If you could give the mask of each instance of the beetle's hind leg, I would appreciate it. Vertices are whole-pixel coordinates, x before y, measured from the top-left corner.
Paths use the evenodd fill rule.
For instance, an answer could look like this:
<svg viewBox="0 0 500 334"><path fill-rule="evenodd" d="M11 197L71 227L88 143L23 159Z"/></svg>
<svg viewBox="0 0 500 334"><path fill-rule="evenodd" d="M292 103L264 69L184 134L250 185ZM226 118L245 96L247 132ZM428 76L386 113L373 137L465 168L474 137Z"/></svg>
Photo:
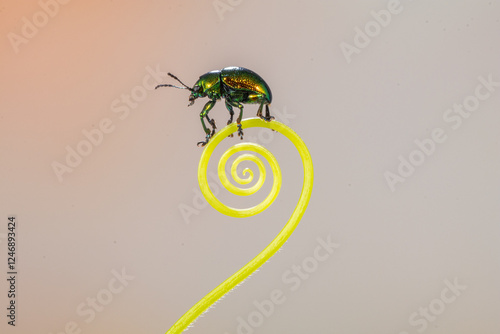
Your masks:
<svg viewBox="0 0 500 334"><path fill-rule="evenodd" d="M262 115L262 111L264 104L265 103L261 103L258 110L257 115L259 117L264 120L269 122L270 121L276 118L270 115L269 106L268 104L265 105L266 111L266 116L264 116Z"/></svg>
<svg viewBox="0 0 500 334"><path fill-rule="evenodd" d="M263 119L262 112L263 107L263 103L261 103L258 109L257 114L256 116L261 118L262 119Z"/></svg>
<svg viewBox="0 0 500 334"><path fill-rule="evenodd" d="M265 107L266 109L266 115L265 119L268 121L274 120L275 118L275 117L270 115L269 106L267 103Z"/></svg>

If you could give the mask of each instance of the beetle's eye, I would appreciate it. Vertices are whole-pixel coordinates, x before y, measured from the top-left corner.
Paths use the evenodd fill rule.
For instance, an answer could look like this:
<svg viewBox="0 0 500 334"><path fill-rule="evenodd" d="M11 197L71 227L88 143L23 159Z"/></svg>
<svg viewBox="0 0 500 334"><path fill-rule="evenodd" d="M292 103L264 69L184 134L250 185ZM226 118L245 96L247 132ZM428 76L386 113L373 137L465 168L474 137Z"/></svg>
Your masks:
<svg viewBox="0 0 500 334"><path fill-rule="evenodd" d="M193 90L195 93L199 93L201 91L201 87L197 85L195 86L194 86Z"/></svg>

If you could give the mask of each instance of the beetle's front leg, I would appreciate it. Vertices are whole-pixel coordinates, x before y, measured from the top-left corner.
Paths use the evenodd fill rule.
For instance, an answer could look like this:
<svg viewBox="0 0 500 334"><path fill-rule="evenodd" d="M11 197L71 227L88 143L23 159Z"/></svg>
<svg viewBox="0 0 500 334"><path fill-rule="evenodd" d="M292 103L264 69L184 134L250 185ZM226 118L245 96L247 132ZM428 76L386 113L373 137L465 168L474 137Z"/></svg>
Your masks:
<svg viewBox="0 0 500 334"><path fill-rule="evenodd" d="M216 128L217 128L215 123L215 119L210 119L208 115L205 116L205 117L209 123L212 127L211 135L212 137L215 133Z"/></svg>
<svg viewBox="0 0 500 334"><path fill-rule="evenodd" d="M200 118L202 125L204 131L205 131L206 135L206 139L205 141L201 141L196 144L199 146L205 146L208 142L211 137L215 132L215 122L208 117L208 112L212 109L216 102L215 100L209 100L205 105L202 110L200 114ZM207 118L208 122L212 125L212 131L209 130L206 126L203 118Z"/></svg>

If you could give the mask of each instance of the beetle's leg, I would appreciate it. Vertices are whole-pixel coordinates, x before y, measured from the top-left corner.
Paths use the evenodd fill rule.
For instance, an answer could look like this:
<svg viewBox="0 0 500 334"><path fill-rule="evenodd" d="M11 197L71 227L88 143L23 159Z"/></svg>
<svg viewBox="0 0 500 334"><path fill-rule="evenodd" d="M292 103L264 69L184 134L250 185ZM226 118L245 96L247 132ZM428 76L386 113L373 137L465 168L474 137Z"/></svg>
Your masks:
<svg viewBox="0 0 500 334"><path fill-rule="evenodd" d="M227 125L229 125L233 122L233 118L234 114L233 108L226 99L225 103L226 107L229 112L230 116L230 118L227 123ZM232 132L229 136L229 137L233 137L233 136Z"/></svg>
<svg viewBox="0 0 500 334"><path fill-rule="evenodd" d="M259 107L257 114L257 116L266 121L270 121L274 119L274 117L270 115L269 106L267 103L265 107L266 109L266 114L265 118L262 114L262 110L264 105L264 103L261 103L261 104Z"/></svg>
<svg viewBox="0 0 500 334"><path fill-rule="evenodd" d="M240 113L238 119L237 117L238 134L239 135L241 140L243 139L243 132L241 123L242 119L243 111L243 105L239 104Z"/></svg>
<svg viewBox="0 0 500 334"><path fill-rule="evenodd" d="M209 123L212 127L211 135L212 137L215 133L216 126L215 121L214 119L210 119L208 115L208 113L205 117Z"/></svg>
<svg viewBox="0 0 500 334"><path fill-rule="evenodd" d="M269 107L268 103L267 105L266 103L266 114L265 118L262 114L262 110L264 105L264 102L262 102L259 107L257 114L257 116L264 120L269 122L274 119L276 119L272 116L270 116ZM272 129L273 132L276 130Z"/></svg>
<svg viewBox="0 0 500 334"><path fill-rule="evenodd" d="M203 142L198 142L198 146L203 146L207 144L210 138L215 132L215 123L212 124L213 121L208 117L208 112L212 109L215 104L216 100L211 100L207 102L203 108L203 109L200 114L200 118L202 125L204 132L205 130L206 136L206 140ZM208 118L207 119L212 126L213 128L211 132L206 126L204 120L204 118Z"/></svg>
<svg viewBox="0 0 500 334"><path fill-rule="evenodd" d="M270 115L269 106L270 105L266 104L266 118L264 118L268 121L274 120L275 118L275 117Z"/></svg>
<svg viewBox="0 0 500 334"><path fill-rule="evenodd" d="M206 139L205 141L201 141L197 143L197 146L202 147L206 145L210 139L211 138L210 134L208 134L206 135Z"/></svg>
<svg viewBox="0 0 500 334"><path fill-rule="evenodd" d="M232 105L230 104L228 100L226 100L225 103L226 107L229 112L230 116L230 118L227 123L227 125L231 124L233 121L234 112L233 109Z"/></svg>
<svg viewBox="0 0 500 334"><path fill-rule="evenodd" d="M262 113L263 105L265 104L261 103L258 109L257 114L256 116L262 118L263 118Z"/></svg>
<svg viewBox="0 0 500 334"><path fill-rule="evenodd" d="M242 128L241 123L243 112L243 105L240 103L229 100L226 97L226 105L228 104L232 107L236 107L240 109L240 113L237 119L238 133L238 134L242 140L243 138L243 132ZM231 119L229 120L232 120L232 116L231 114Z"/></svg>
<svg viewBox="0 0 500 334"><path fill-rule="evenodd" d="M211 100L207 102L203 108L203 109L200 114L200 118L202 125L203 128L206 134L210 134L211 133L206 126L203 118L207 118L208 122L213 126L212 121L208 116L209 111L212 109L215 104L215 100Z"/></svg>

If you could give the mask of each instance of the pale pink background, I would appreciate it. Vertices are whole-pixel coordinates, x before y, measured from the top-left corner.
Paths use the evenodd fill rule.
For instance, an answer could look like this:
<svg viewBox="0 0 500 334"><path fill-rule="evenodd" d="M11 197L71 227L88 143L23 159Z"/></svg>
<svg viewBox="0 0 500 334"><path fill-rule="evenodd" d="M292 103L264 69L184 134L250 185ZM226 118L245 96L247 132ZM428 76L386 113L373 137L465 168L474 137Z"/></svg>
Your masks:
<svg viewBox="0 0 500 334"><path fill-rule="evenodd" d="M0 1L0 251L0 332L5 333L63 333L68 323L76 323L81 333L163 333L194 303L259 252L280 230L295 205L302 184L298 157L276 133L267 148L275 153L283 169L285 187L270 211L243 221L227 217L205 206L186 223L178 208L205 204L197 199L197 165L202 150L194 144L204 136L198 118L204 100L188 108L188 92L172 89L152 91L126 116L112 111L113 102L142 84L148 67L173 72L190 85L203 73L233 65L248 67L265 77L274 95L272 109L296 116L286 120L308 145L315 165L315 185L310 205L296 232L279 254L202 318L189 333L237 333L238 317L246 318L256 310L253 302L265 300L275 288L284 292L286 299L254 332L260 334L275 333L418 333L419 326L411 325L408 317L440 297L446 279L468 286L422 333L499 334L500 174L500 88L454 131L443 119L443 112L473 93L480 75L500 82L500 5L495 1L401 1L402 11L348 63L339 46L343 42L353 44L356 29L373 20L370 11L386 9L388 1L233 1L234 9L219 16L212 1L73 1L60 6L44 26L15 53L7 34L21 34L22 25L42 10L37 0L17 2ZM434 128L443 128L448 139L392 193L383 174L397 169L399 155L406 157L416 148L414 140L428 138ZM18 219L18 327L6 325L6 218L14 213ZM103 119L110 119L113 128L81 163L59 181L52 168L54 162L64 163L67 145L74 148L85 138L82 131L96 129ZM313 255L319 237L329 236L341 246L293 292L281 276ZM103 297L116 269L134 277L89 323L76 309L89 298ZM228 118L223 103L217 103L212 114L221 128ZM246 106L245 117L254 117L257 106ZM247 139L260 133L247 130Z"/></svg>

